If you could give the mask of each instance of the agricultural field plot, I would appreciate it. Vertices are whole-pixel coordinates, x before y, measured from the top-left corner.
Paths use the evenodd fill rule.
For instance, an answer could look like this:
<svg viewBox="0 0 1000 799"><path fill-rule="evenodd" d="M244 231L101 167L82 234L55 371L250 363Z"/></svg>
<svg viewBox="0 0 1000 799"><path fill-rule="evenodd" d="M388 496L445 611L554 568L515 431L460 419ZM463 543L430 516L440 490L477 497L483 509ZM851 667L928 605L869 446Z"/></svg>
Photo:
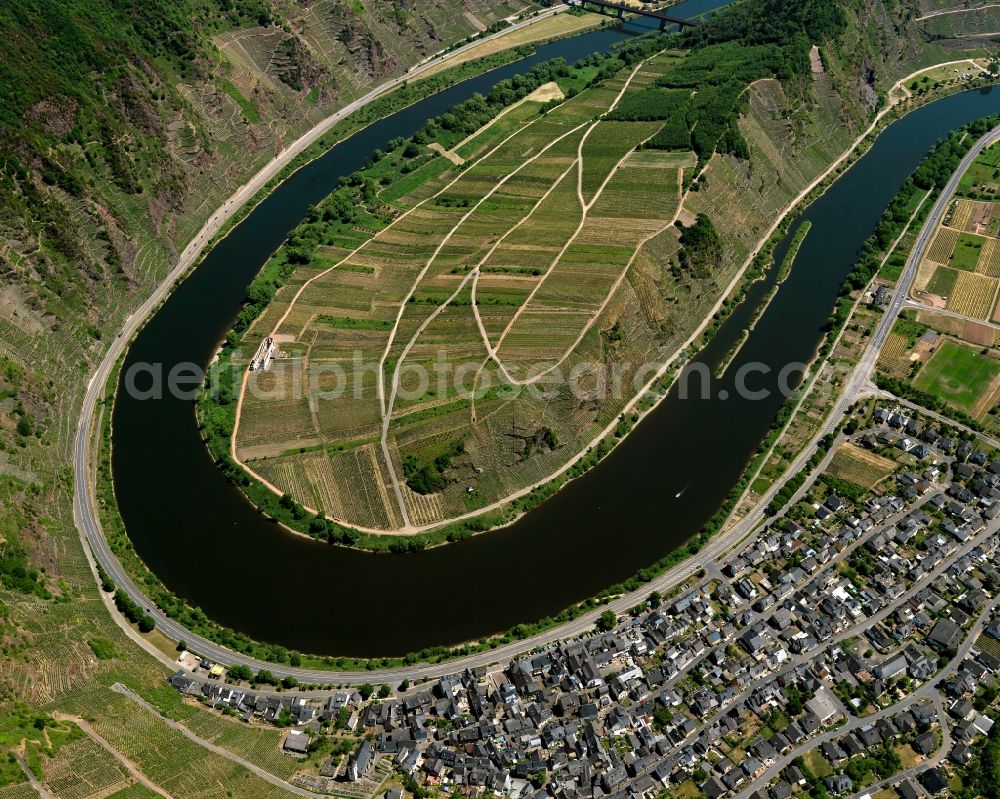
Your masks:
<svg viewBox="0 0 1000 799"><path fill-rule="evenodd" d="M515 133L528 122L537 119L542 102L532 101L530 97L510 108L484 127L471 134L463 140L452 146L451 151L464 160L470 160L482 155L489 149Z"/></svg>
<svg viewBox="0 0 1000 799"><path fill-rule="evenodd" d="M86 799L96 794L100 794L115 786L124 788L130 779L128 772L104 749L96 742L89 738L82 738L62 747L55 757L46 761L44 768L44 784L59 799Z"/></svg>
<svg viewBox="0 0 1000 799"><path fill-rule="evenodd" d="M238 755L271 773L288 780L298 768L298 761L281 752L280 746L283 735L280 729L249 725L206 710L201 710L183 722L185 726L200 737Z"/></svg>
<svg viewBox="0 0 1000 799"><path fill-rule="evenodd" d="M956 199L953 204L949 216L944 223L951 227L963 231L993 238L1000 232L1000 217L995 213L996 204L991 202L979 202L963 199Z"/></svg>
<svg viewBox="0 0 1000 799"><path fill-rule="evenodd" d="M998 282L994 279L981 274L958 271L953 292L948 297L946 308L957 313L977 319L985 319L992 313L995 303L995 298Z"/></svg>
<svg viewBox="0 0 1000 799"><path fill-rule="evenodd" d="M183 796L192 799L207 799L226 793L246 799L284 799L295 795L265 781L237 763L199 745L126 697L105 688L96 688L63 703L64 709L77 715L89 717L95 732L138 767L140 771L173 796Z"/></svg>
<svg viewBox="0 0 1000 799"><path fill-rule="evenodd" d="M948 265L953 268L965 270L974 270L983 252L983 245L987 240L983 237L968 233L960 233L954 248L948 259Z"/></svg>
<svg viewBox="0 0 1000 799"><path fill-rule="evenodd" d="M937 266L933 271L926 287L926 292L949 300L955 289L959 274L957 270L942 266Z"/></svg>
<svg viewBox="0 0 1000 799"><path fill-rule="evenodd" d="M927 259L943 265L947 265L959 239L960 231L947 227L941 227L938 231L927 254Z"/></svg>
<svg viewBox="0 0 1000 799"><path fill-rule="evenodd" d="M967 342L980 347L992 347L997 343L998 331L988 325L971 320L967 320L945 315L932 311L919 310L915 319L920 323L928 326L936 331Z"/></svg>
<svg viewBox="0 0 1000 799"><path fill-rule="evenodd" d="M0 787L0 799L38 799L39 794L35 790L27 781Z"/></svg>
<svg viewBox="0 0 1000 799"><path fill-rule="evenodd" d="M919 23L925 35L938 39L974 40L980 37L988 41L1000 30L1000 9L986 4L982 7L977 3L963 13L954 13L932 17ZM980 71L967 62L953 67L959 76L968 76L976 74ZM971 40L966 46L972 44Z"/></svg>
<svg viewBox="0 0 1000 799"><path fill-rule="evenodd" d="M960 230L970 231L977 203L967 200L954 200L951 208L949 217L946 218L949 225Z"/></svg>
<svg viewBox="0 0 1000 799"><path fill-rule="evenodd" d="M984 242L981 255L976 265L976 271L989 277L994 278L1000 278L1000 240L991 237Z"/></svg>
<svg viewBox="0 0 1000 799"><path fill-rule="evenodd" d="M898 376L905 376L909 369L909 360L908 355L910 347L907 337L894 331L889 333L878 358L878 367L892 374Z"/></svg>
<svg viewBox="0 0 1000 799"><path fill-rule="evenodd" d="M508 48L581 32L603 24L604 20L596 14L563 14L555 15L529 26L512 31L502 36L483 42L448 59L421 74L423 78L470 60L483 57Z"/></svg>
<svg viewBox="0 0 1000 799"><path fill-rule="evenodd" d="M106 796L105 799L160 799L160 794L158 794L151 789L140 783L135 782L124 788Z"/></svg>
<svg viewBox="0 0 1000 799"><path fill-rule="evenodd" d="M984 418L994 403L1000 384L1000 361L945 338L931 358L922 368L913 382L916 387L940 398L949 404L976 418Z"/></svg>
<svg viewBox="0 0 1000 799"><path fill-rule="evenodd" d="M647 167L679 170L684 169L694 169L697 165L697 155L693 152L680 152L649 149L647 150L638 150L630 153L625 163L626 166Z"/></svg>
<svg viewBox="0 0 1000 799"><path fill-rule="evenodd" d="M896 470L897 464L892 460L870 452L848 442L843 444L838 448L826 471L832 476L865 487L873 487Z"/></svg>

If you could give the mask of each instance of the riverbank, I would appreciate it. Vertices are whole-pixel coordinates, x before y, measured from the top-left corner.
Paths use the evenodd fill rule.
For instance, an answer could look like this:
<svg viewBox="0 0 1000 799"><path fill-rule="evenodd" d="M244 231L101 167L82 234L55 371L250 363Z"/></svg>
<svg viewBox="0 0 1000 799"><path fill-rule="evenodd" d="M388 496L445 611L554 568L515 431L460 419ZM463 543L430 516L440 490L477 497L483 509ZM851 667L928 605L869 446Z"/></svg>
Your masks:
<svg viewBox="0 0 1000 799"><path fill-rule="evenodd" d="M392 666L399 663L401 667L414 662L413 658L365 660L355 661L345 658L323 658L315 661L311 658L304 659L299 656L299 662L305 664L313 662L325 664L350 664L360 668L366 666L371 667L373 663L379 664L378 668ZM545 620L547 624L542 626L542 630L549 629L556 629L556 624L562 622L564 629L567 622L574 618L579 619L588 615L588 611L600 606L600 601L595 604L583 603L563 616ZM473 646L449 650L452 656L460 657L472 651L479 651L485 653L502 649L510 643L508 638L496 638L491 641ZM628 583L609 589L610 594L602 599L606 601L616 593L630 589L635 590L636 585L643 585L642 580L652 579L657 571L656 567L639 576L640 583ZM665 561L657 565L666 568L690 555L698 552L698 544L694 549L679 553L671 553L672 561ZM524 626L512 632L515 637L520 634L527 635L534 632L530 626ZM435 655L436 662L445 662L448 657L444 655ZM716 543L721 539L714 539L712 543Z"/></svg>
<svg viewBox="0 0 1000 799"><path fill-rule="evenodd" d="M913 102L898 90L926 67L899 80L887 94L897 101L883 108L847 149L790 202L748 257L699 326L626 406L575 455L554 473L492 503L439 522L411 526L406 529L383 530L352 525L337 518L324 518L322 511L294 496L290 502L284 491L260 475L251 464L242 464L237 456L234 435L246 381L232 389L237 398L234 414L203 396L200 417L213 458L226 465L228 478L244 492L256 507L290 532L374 552L412 552L454 543L482 533L510 527L574 479L584 475L611 452L619 441L667 395L682 364L710 342L731 311L745 299L747 287L760 280L771 267L774 249L797 217L798 209L811 203L841 174L863 155L886 125L936 96L932 93ZM775 290L785 279L809 226L800 227L790 250L782 260ZM720 378L744 342L735 342L715 374ZM271 274L257 280L279 287L284 281ZM264 300L247 318L262 314L268 303ZM766 311L771 298L758 307L757 318ZM757 322L754 318L743 333L744 340ZM277 264L270 262L265 268L273 273Z"/></svg>
<svg viewBox="0 0 1000 799"><path fill-rule="evenodd" d="M193 531L211 529L213 546L223 545L228 539L226 528L237 521L240 541L239 548L265 558L269 568L262 571L256 569L253 577L256 591L261 597L272 595L272 585L276 591L281 581L274 579L297 568L300 574L302 562L310 563L311 573L326 575L337 585L338 621L332 627L321 631L323 635L338 631L356 635L356 631L345 626L341 617L345 614L347 623L351 623L354 616L364 620L371 614L377 614L389 624L381 622L372 627L372 634L384 642L398 635L399 630L407 630L406 635L398 637L397 641L404 641L407 636L418 639L427 631L419 620L410 619L405 604L393 598L392 584L406 585L402 570L414 576L424 573L447 574L459 574L468 569L480 571L479 558L484 556L492 566L481 573L492 574L506 568L501 549L511 549L508 532L520 536L525 529L545 529L545 534L531 535L534 547L556 547L572 572L579 589L581 580L586 591L597 577L612 583L620 572L621 564L607 563L610 568L602 570L603 577L588 572L573 565L574 558L565 559L570 550L554 541L562 535L552 524L553 513L565 516L565 531L573 533L579 554L598 551L592 548L601 544L590 540L591 530L584 529L571 513L567 517L567 496L571 497L570 504L580 503L580 485L585 482L589 485L592 481L582 481L553 500L554 505L543 504L538 515L532 514L528 528L523 525L497 532L495 536L476 536L474 548L463 544L456 545L454 555L445 552L452 547L444 547L420 554L433 555L433 560L415 556L383 559L337 548L328 548L303 542L286 542L284 537L276 534L277 527L262 522L243 508L231 505L229 499L219 497L220 504L206 505L199 497L199 489L188 492L189 477L184 471L178 471L176 489L191 499L189 520L171 524L169 538L172 547L184 545L188 525ZM137 535L144 548L143 554L157 563L156 570L170 578L173 585L182 586L185 594L191 596L215 618L234 619L230 612L219 608L214 597L206 595L203 589L213 577L212 570L201 570L197 559L186 559L185 567L192 566L191 575L202 573L193 581L177 582L177 571L159 560L155 549L149 549L149 542L154 541L161 522L157 517L139 523ZM546 591L549 600L540 605L536 604L537 592L532 590L533 583L529 583L519 596L510 596L508 592L498 592L506 606L504 615L525 618L545 614L547 607L564 601L559 595L559 585L546 585L556 591ZM618 539L635 541L634 545L622 549L635 551L636 559L645 556L635 535L639 531L648 529L638 516L633 520L626 514L615 528ZM380 587L375 596L361 586L354 587L354 574L370 573L372 568L378 569ZM248 629L259 626L258 622L267 620L267 602L246 613L247 622L236 617L236 625ZM471 613L478 615L481 623L485 613L494 612L485 608L492 598L476 596L464 603ZM321 596L312 592L310 586L296 585L295 591L316 608L328 607ZM204 471L196 464L192 472L186 462L184 469L189 471L197 483L206 484L213 480L214 470ZM304 632L317 632L303 630L295 618L282 621L291 642ZM449 624L457 631L464 629L468 622L463 613L449 612ZM689 522L682 514L678 516L671 505L669 513L672 522L681 528ZM172 446L180 442L172 424L163 424L157 415L157 427L171 431ZM365 595L365 608L356 608L350 600L351 595ZM662 451L663 445L654 426L649 437L655 441L655 449ZM229 246L224 255L233 265L240 261ZM636 489L626 494L630 500L641 499L644 490ZM629 437L629 459L635 459L635 437ZM670 496L685 487L683 482L674 489L668 485L663 492ZM518 607L519 599L535 606L524 611ZM180 409L185 418L190 418L190 403ZM588 512L595 520L605 517L594 514L594 509L587 503ZM142 356L159 354L144 345ZM235 279L230 268L222 277L231 282ZM214 292L225 288L221 282L217 285L210 283ZM197 283L200 292L205 293L205 280ZM729 480L728 475L718 477L717 485ZM384 614L379 609L386 602L390 603ZM496 538L485 547L482 542L488 538ZM167 518L176 517L176 511L172 508ZM215 305L223 301L219 297L213 297ZM429 589L423 586L420 590L427 594ZM694 493L690 488L684 499ZM554 614L560 609L555 607L550 611ZM189 304L189 297L180 300ZM146 441L148 447L157 445ZM348 648L337 646L341 652ZM662 540L657 547L664 547ZM689 505L688 510L698 505ZM130 529L136 527L130 522ZM606 475L615 473L604 471Z"/></svg>
<svg viewBox="0 0 1000 799"><path fill-rule="evenodd" d="M99 524L97 507L100 503L106 522L121 530L120 546L127 548L134 558L131 568L138 583L160 588L176 601L135 552L119 513L111 473L111 443L114 389L125 354L146 321L167 301L174 289L202 263L201 254L221 244L263 200L322 155L337 141L343 141L375 124L374 119L404 110L463 81L525 58L535 48L522 46L511 51L495 53L486 58L460 64L425 81L410 82L436 63L435 58L412 71L405 78L385 84L350 106L362 112L352 114L346 107L306 134L218 209L184 251L174 269L138 309L132 313L88 383L74 447L74 477L75 481L74 520L93 572L106 569L107 579L143 605L147 604L135 581L122 569ZM176 639L187 635L187 629L161 621L160 628ZM103 460L106 472L93 486L88 476L96 462ZM100 414L94 412L102 391L108 392ZM527 25L548 17L547 12L520 24ZM230 641L230 631L219 625L219 635ZM442 58L452 59L461 49L448 51ZM494 36L509 35L513 29L508 27ZM397 86L401 86L386 97L382 97ZM482 45L484 38L471 44ZM95 499L94 489L102 493Z"/></svg>

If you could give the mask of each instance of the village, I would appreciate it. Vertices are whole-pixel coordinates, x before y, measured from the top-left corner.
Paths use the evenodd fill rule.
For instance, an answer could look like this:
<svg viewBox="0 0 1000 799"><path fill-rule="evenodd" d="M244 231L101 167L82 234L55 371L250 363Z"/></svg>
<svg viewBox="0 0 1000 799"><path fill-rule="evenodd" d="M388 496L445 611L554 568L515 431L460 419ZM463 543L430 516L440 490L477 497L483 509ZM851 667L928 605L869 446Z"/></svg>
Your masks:
<svg viewBox="0 0 1000 799"><path fill-rule="evenodd" d="M814 474L782 515L668 598L655 593L623 619L607 612L591 635L538 650L504 666L474 668L424 684L327 692L323 697L261 691L213 678L181 670L169 680L181 692L253 724L268 723L289 727L282 748L291 757L304 757L332 734L340 744L316 769L302 769L292 781L313 791L365 796L433 791L560 799L651 799L662 794L706 799L786 799L790 796L925 799L971 780L978 746L992 730L1000 671L1000 573L993 563L1000 540L1000 453L972 434L904 407L863 402L839 431L840 448L870 452L895 468L872 486L858 486L824 472Z"/></svg>

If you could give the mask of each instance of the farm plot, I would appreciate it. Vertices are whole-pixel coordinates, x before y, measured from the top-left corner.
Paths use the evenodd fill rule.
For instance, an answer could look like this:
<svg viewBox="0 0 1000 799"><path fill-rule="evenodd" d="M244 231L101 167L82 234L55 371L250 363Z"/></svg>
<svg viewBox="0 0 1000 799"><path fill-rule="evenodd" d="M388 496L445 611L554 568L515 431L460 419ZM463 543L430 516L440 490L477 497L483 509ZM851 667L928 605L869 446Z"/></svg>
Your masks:
<svg viewBox="0 0 1000 799"><path fill-rule="evenodd" d="M917 388L937 396L949 404L977 418L983 417L991 406L1000 381L1000 363L991 357L983 356L976 351L945 338L929 361L922 368L914 381Z"/></svg>
<svg viewBox="0 0 1000 799"><path fill-rule="evenodd" d="M907 372L909 342L906 336L894 331L889 333L879 355L878 362L879 367L897 376L904 376Z"/></svg>
<svg viewBox="0 0 1000 799"><path fill-rule="evenodd" d="M104 799L160 799L160 795L156 793L141 783L135 782L130 785L120 790L108 795Z"/></svg>
<svg viewBox="0 0 1000 799"><path fill-rule="evenodd" d="M183 796L189 799L209 799L226 793L246 799L285 799L293 794L268 783L238 764L207 750L166 725L158 718L125 697L102 687L64 703L77 714L90 717L95 731L120 753L135 763L143 773L173 796Z"/></svg>
<svg viewBox="0 0 1000 799"><path fill-rule="evenodd" d="M954 268L971 271L975 269L983 250L983 245L987 240L983 237L968 233L960 233L953 251L949 257L948 265Z"/></svg>
<svg viewBox="0 0 1000 799"><path fill-rule="evenodd" d="M46 787L60 799L83 799L103 792L120 784L123 788L129 777L127 772L105 749L87 736L61 747L56 757L45 761L44 774Z"/></svg>
<svg viewBox="0 0 1000 799"><path fill-rule="evenodd" d="M993 310L997 285L996 280L980 274L960 271L957 275L954 291L948 298L946 308L957 313L977 319L985 319Z"/></svg>
<svg viewBox="0 0 1000 799"><path fill-rule="evenodd" d="M27 781L0 787L0 799L38 799L39 794L35 790Z"/></svg>
<svg viewBox="0 0 1000 799"><path fill-rule="evenodd" d="M960 232L954 229L946 227L941 227L936 235L927 255L928 259L940 264L944 265L948 264L959 238Z"/></svg>
<svg viewBox="0 0 1000 799"><path fill-rule="evenodd" d="M873 487L886 477L894 472L897 464L892 460L867 451L849 442L841 445L835 453L827 470L831 476L868 488Z"/></svg>
<svg viewBox="0 0 1000 799"><path fill-rule="evenodd" d="M582 399L562 385L544 402L529 392L491 393L506 382L525 383L551 367L569 375L575 367L618 362L640 364L669 354L690 332L775 214L842 149L851 134L834 125L804 123L791 147L784 96L777 82L762 95L770 104L766 126L746 134L756 156L768 150L759 170L731 157L711 159L709 178L692 202L712 218L728 247L707 278L682 273L677 266L679 204L684 170L697 164L692 153L636 150L663 124L603 118L620 93L624 101L649 87L679 57L659 58L582 91L542 114L529 100L451 148L466 162L459 166L423 145L408 175L390 177L378 198L394 205L395 217L367 239L335 234L283 290L253 332L257 340L271 328L290 340L281 348L295 349L307 387L305 396L285 393L270 399L244 401L238 450L258 456L249 467L280 490L340 521L376 530L430 524L492 503L553 473L621 412L629 397ZM721 192L731 193L745 213L720 215ZM399 153L390 153L373 168L389 176ZM778 182L777 169L794 163L795 178ZM436 381L438 365L466 380ZM587 388L600 384L593 372L582 381ZM832 120L834 93L823 90ZM329 397L340 380L345 390Z"/></svg>
<svg viewBox="0 0 1000 799"><path fill-rule="evenodd" d="M994 278L1000 278L1000 240L991 237L984 242L981 255L976 265L976 271L989 277Z"/></svg>
<svg viewBox="0 0 1000 799"><path fill-rule="evenodd" d="M926 287L926 291L939 297L946 298L950 298L955 289L959 274L957 270L942 266L937 266L934 270Z"/></svg>
<svg viewBox="0 0 1000 799"><path fill-rule="evenodd" d="M658 122L637 123L629 122L602 121L591 131L582 149L583 163L582 190L586 202L592 201L603 182L611 175L616 164L644 141L654 135L663 124Z"/></svg>
<svg viewBox="0 0 1000 799"><path fill-rule="evenodd" d="M979 202L957 198L952 206L951 219L947 224L951 227L979 235L990 237L995 237L1000 227L1000 219L995 216L995 203L989 202Z"/></svg>
<svg viewBox="0 0 1000 799"><path fill-rule="evenodd" d="M269 772L284 779L290 778L297 768L297 762L280 751L280 746L283 733L278 729L248 725L205 710L201 710L184 722L185 726L200 737L246 759Z"/></svg>
<svg viewBox="0 0 1000 799"><path fill-rule="evenodd" d="M965 231L972 231L971 226L977 205L975 202L962 199L954 201L951 213L950 226L957 229Z"/></svg>
<svg viewBox="0 0 1000 799"><path fill-rule="evenodd" d="M976 200L995 200L1000 186L1000 148L995 144L983 152L973 163L962 178L956 192L958 196Z"/></svg>
<svg viewBox="0 0 1000 799"><path fill-rule="evenodd" d="M916 317L917 321L939 332L981 347L992 347L997 339L997 332L994 328L979 322L945 315L929 310L919 310Z"/></svg>
<svg viewBox="0 0 1000 799"><path fill-rule="evenodd" d="M697 155L693 152L677 152L661 150L650 149L646 150L636 150L629 154L624 165L629 166L672 169L694 169L697 165Z"/></svg>

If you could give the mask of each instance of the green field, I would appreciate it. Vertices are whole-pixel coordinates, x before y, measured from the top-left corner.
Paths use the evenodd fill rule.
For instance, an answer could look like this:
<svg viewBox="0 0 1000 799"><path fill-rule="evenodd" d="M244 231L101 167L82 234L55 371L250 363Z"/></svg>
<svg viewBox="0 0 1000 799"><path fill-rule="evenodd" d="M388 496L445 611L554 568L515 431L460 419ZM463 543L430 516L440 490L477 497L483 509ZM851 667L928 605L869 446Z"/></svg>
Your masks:
<svg viewBox="0 0 1000 799"><path fill-rule="evenodd" d="M957 270L941 266L936 268L927 287L927 292L943 297L950 297L954 290L958 275Z"/></svg>
<svg viewBox="0 0 1000 799"><path fill-rule="evenodd" d="M974 416L982 416L982 410L978 407L1000 371L1000 363L971 349L945 339L914 381L915 387L939 397L959 409Z"/></svg>
<svg viewBox="0 0 1000 799"><path fill-rule="evenodd" d="M963 177L956 192L957 196L984 200L995 199L1000 188L1000 146L994 145L982 153L976 160Z"/></svg>
<svg viewBox="0 0 1000 799"><path fill-rule="evenodd" d="M959 237L954 250L949 259L949 266L968 271L974 271L982 251L983 245L986 240L984 237L969 233L962 233Z"/></svg>

